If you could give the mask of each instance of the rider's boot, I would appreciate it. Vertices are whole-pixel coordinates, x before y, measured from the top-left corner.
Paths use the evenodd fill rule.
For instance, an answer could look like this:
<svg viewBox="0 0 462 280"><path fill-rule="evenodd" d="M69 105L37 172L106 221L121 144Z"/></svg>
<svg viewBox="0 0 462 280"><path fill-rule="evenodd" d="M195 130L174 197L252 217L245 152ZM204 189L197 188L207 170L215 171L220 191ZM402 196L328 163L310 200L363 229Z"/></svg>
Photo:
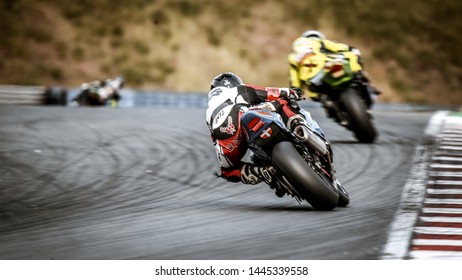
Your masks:
<svg viewBox="0 0 462 280"><path fill-rule="evenodd" d="M273 189L275 189L277 197L282 197L285 193L283 186L279 182L276 177L276 169L272 166L258 166L250 163L246 163L242 166L241 173L241 181L245 184L257 184L261 182L265 182L267 184Z"/></svg>

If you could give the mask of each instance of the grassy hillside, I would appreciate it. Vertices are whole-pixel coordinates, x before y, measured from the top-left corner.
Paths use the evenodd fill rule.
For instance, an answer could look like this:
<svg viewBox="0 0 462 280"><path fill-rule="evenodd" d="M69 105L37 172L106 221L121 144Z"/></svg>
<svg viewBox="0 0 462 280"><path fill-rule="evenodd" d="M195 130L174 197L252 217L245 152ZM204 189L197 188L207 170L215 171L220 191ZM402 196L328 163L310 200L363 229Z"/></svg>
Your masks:
<svg viewBox="0 0 462 280"><path fill-rule="evenodd" d="M293 39L306 29L317 28L333 39L354 45L362 50L366 67L374 83L383 90L382 101L404 101L417 103L462 104L462 64L458 51L462 24L458 17L462 12L462 2L455 0L440 1L436 0L316 0L217 1L207 0L79 0L71 1L49 0L1 0L0 5L0 45L0 84L41 84L74 87L85 81L122 74L127 80L127 87L187 91L207 91L211 78L222 71L235 71L248 83L277 86L288 86L287 56Z"/></svg>

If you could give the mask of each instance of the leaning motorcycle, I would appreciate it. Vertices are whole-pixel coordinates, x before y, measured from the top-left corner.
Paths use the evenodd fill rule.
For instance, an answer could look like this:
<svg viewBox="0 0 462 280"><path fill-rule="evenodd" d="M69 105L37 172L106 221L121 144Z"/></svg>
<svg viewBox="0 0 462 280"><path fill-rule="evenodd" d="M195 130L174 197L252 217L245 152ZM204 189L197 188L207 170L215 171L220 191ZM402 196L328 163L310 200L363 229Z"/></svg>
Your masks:
<svg viewBox="0 0 462 280"><path fill-rule="evenodd" d="M371 106L373 102L369 93L366 78L360 73L352 73L349 58L343 54L327 54L325 64L323 68L317 75L310 79L308 86L311 91L319 93L320 95L319 99L326 111L328 116L341 125L352 131L359 142L366 143L371 143L375 141L378 133L372 121L372 115L367 111Z"/></svg>
<svg viewBox="0 0 462 280"><path fill-rule="evenodd" d="M88 83L84 83L81 85L79 94L74 98L73 103L76 106L105 106L109 103L111 107L117 107L118 103L121 98L119 91L122 89L124 82L123 78L119 77L113 79L108 79L104 81L95 81Z"/></svg>
<svg viewBox="0 0 462 280"><path fill-rule="evenodd" d="M315 210L331 210L338 206L343 207L349 205L349 195L343 186L337 182L333 161L333 155L330 143L327 139L313 130L307 125L303 123L285 125L280 115L271 109L271 104L264 103L262 106L252 107L242 115L241 120L249 147L253 153L253 157L272 165L277 169L277 178L287 194L292 196L300 203L305 199ZM298 106L295 99L289 101L290 106Z"/></svg>

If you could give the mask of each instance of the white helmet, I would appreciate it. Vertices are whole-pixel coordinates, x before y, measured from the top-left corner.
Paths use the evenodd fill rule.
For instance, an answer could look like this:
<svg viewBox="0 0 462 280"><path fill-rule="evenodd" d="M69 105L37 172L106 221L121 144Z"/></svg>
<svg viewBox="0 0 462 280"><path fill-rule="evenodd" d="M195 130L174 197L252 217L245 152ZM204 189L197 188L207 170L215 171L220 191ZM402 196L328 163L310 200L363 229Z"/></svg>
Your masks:
<svg viewBox="0 0 462 280"><path fill-rule="evenodd" d="M304 33L300 36L306 38L312 37L316 37L322 40L324 40L326 38L324 34L318 31L314 30L308 30L304 32L302 32Z"/></svg>

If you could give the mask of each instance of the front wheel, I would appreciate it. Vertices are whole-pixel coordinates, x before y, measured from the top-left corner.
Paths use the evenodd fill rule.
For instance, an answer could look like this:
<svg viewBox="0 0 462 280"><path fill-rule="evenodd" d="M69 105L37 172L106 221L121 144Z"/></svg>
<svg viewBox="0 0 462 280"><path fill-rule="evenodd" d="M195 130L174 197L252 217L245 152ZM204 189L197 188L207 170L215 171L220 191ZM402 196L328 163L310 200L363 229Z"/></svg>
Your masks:
<svg viewBox="0 0 462 280"><path fill-rule="evenodd" d="M348 115L350 127L353 132L358 140L363 143L373 143L377 136L377 132L369 116L368 116L366 107L364 102L362 101L354 90L350 88L348 89L340 95L340 100L341 104Z"/></svg>
<svg viewBox="0 0 462 280"><path fill-rule="evenodd" d="M339 195L337 191L330 181L321 174L317 174L301 156L290 142L284 141L276 144L273 148L271 155L273 162L276 166L284 175L289 182L306 201L316 210L331 210L335 208L339 200Z"/></svg>

